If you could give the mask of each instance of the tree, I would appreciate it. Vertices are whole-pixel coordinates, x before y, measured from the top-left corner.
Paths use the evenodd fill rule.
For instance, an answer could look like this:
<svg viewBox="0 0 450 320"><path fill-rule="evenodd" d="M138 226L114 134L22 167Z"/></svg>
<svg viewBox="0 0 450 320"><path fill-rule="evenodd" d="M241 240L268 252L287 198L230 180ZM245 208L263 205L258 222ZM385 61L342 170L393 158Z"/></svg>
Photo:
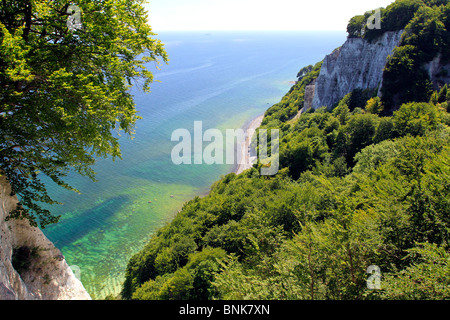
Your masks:
<svg viewBox="0 0 450 320"><path fill-rule="evenodd" d="M389 57L385 68L383 74L382 100L385 107L389 109L411 101L419 101L424 102L429 100L432 93L432 84L428 74L422 66L423 62L421 59L422 53L418 48L412 45L402 45L394 49L393 55Z"/></svg>
<svg viewBox="0 0 450 320"><path fill-rule="evenodd" d="M384 109L384 107L379 97L375 97L368 100L365 108L367 112L374 114L380 114Z"/></svg>
<svg viewBox="0 0 450 320"><path fill-rule="evenodd" d="M389 159L393 158L398 152L395 143L391 140L381 141L379 144L373 144L365 148L355 156L355 160L356 164L353 170L354 172L363 173L376 169L379 165L385 163Z"/></svg>
<svg viewBox="0 0 450 320"><path fill-rule="evenodd" d="M404 138L399 145L399 152L398 157L393 163L407 180L405 198L406 211L409 216L410 225L407 233L410 238L410 242L427 242L440 244L444 244L448 247L450 242L449 233L450 220L448 216L449 204L449 193L450 165L449 160L450 152L447 146L449 140L448 135L440 135L435 133L431 133L426 136L414 138L408 137Z"/></svg>
<svg viewBox="0 0 450 320"><path fill-rule="evenodd" d="M436 91L434 91L430 98L430 103L434 104L432 105L436 105L440 102L438 101L439 99L439 93Z"/></svg>
<svg viewBox="0 0 450 320"><path fill-rule="evenodd" d="M405 27L410 21L412 19L419 8L424 6L423 0L397 0L388 6L386 9L385 15L382 22L383 28L387 31L394 31L404 29Z"/></svg>
<svg viewBox="0 0 450 320"><path fill-rule="evenodd" d="M430 61L442 50L443 38L446 31L445 29L445 25L442 20L442 12L438 9L426 7L422 7L417 12L414 17L409 23L406 28L406 34L403 40L404 44L412 45L421 50L421 54L420 58L424 61Z"/></svg>
<svg viewBox="0 0 450 320"><path fill-rule="evenodd" d="M393 136L393 122L391 117L383 117L379 119L379 124L377 128L375 136L373 137L373 141L374 143L378 143L388 139L391 139Z"/></svg>
<svg viewBox="0 0 450 320"><path fill-rule="evenodd" d="M74 190L62 180L71 170L94 179L95 174L91 168L97 157L121 157L118 138L121 132L132 136L135 122L139 119L129 90L133 82L142 79L139 83L146 93L154 77L145 64L151 62L157 63L169 61L160 41L153 38L154 34L148 24L143 0L78 0L77 4L81 11L81 28L69 29L68 19L71 13L67 1L21 0L12 0L0 7L0 137L0 174L6 175L14 194L18 195L20 202L16 210L8 218L28 218L33 225L39 224L43 227L58 220L49 211L42 208L40 203L55 203L49 196L40 175L46 175L59 185Z"/></svg>
<svg viewBox="0 0 450 320"><path fill-rule="evenodd" d="M160 290L160 300L186 300L190 299L189 293L193 288L193 278L189 271L185 268L181 268L174 273L172 277L167 280L163 285Z"/></svg>
<svg viewBox="0 0 450 320"><path fill-rule="evenodd" d="M443 103L447 101L447 96L449 96L449 93L447 84L446 83L439 93L438 100L439 103Z"/></svg>
<svg viewBox="0 0 450 320"><path fill-rule="evenodd" d="M348 138L347 162L353 165L354 161L354 156L363 149L373 143L373 139L376 133L379 121L378 116L370 114L360 114L351 117L346 126L346 131Z"/></svg>
<svg viewBox="0 0 450 320"><path fill-rule="evenodd" d="M450 296L450 263L450 253L444 247L440 247L435 244L421 243L415 248L408 250L410 257L413 257L416 262L411 266L401 271L395 275L389 274L383 282L384 288L382 294L382 298L386 299L401 300L447 300Z"/></svg>
<svg viewBox="0 0 450 320"><path fill-rule="evenodd" d="M348 120L350 115L350 111L348 106L345 102L345 96L341 101L336 108L333 109L333 115L337 118L339 119L341 125L345 125ZM347 94L346 98L348 96Z"/></svg>
<svg viewBox="0 0 450 320"><path fill-rule="evenodd" d="M362 37L364 29L365 23L367 23L367 18L363 15L359 15L351 18L349 22L347 27L347 31L349 35L349 37L354 38Z"/></svg>
<svg viewBox="0 0 450 320"><path fill-rule="evenodd" d="M428 103L414 103L416 102L402 105L399 110L394 112L393 120L394 126L394 130L401 136L407 135L409 134L415 136L425 134L427 130L434 130L439 122L439 114L436 106Z"/></svg>
<svg viewBox="0 0 450 320"><path fill-rule="evenodd" d="M306 75L312 71L314 66L313 65L309 65L309 66L304 67L299 71L297 75L298 81L301 81Z"/></svg>

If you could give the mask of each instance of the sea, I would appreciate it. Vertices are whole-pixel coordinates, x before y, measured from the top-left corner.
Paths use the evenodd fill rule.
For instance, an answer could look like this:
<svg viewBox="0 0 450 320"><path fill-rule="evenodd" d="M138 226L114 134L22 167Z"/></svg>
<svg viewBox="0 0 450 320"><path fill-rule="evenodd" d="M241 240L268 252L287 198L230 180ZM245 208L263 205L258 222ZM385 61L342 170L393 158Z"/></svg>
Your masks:
<svg viewBox="0 0 450 320"><path fill-rule="evenodd" d="M229 164L187 164L175 165L171 158L171 153L177 142L172 141L172 133L178 129L193 130L195 121L202 121L203 131L212 128L223 130L240 128L278 102L291 88L299 70L303 67L320 61L346 40L345 31L208 31L165 31L156 35L164 44L170 60L168 64L149 63L148 68L153 72L155 80L149 93L144 93L138 81L131 90L141 119L137 122L134 137L120 136L122 159L99 159L95 165L96 182L72 173L65 181L79 190L80 194L49 184L48 188L51 196L63 204L51 206L52 214L61 215L60 222L43 230L46 235L60 250L93 299L101 299L118 295L121 290L127 264L130 258L145 246L158 229L169 223L182 208L184 203L195 197L207 194L212 184L235 169Z"/></svg>

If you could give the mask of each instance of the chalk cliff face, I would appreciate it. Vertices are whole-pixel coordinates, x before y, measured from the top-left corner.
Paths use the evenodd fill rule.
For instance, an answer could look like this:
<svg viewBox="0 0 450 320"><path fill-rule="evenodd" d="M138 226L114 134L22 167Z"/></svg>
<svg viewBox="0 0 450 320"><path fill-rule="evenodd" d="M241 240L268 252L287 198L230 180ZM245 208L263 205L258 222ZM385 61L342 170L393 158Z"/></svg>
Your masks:
<svg viewBox="0 0 450 320"><path fill-rule="evenodd" d="M434 90L438 90L447 83L450 83L450 64L446 64L442 62L442 55L438 54L433 60L425 64L424 68L427 72L431 81L433 82Z"/></svg>
<svg viewBox="0 0 450 320"><path fill-rule="evenodd" d="M334 51L324 59L320 73L314 85L314 90L312 100L311 107L315 109L325 106L330 108L347 94L356 89L380 89L382 84L383 70L386 64L388 55L391 55L395 47L399 45L403 31L387 32L377 40L372 42L359 38L348 38L344 45Z"/></svg>
<svg viewBox="0 0 450 320"><path fill-rule="evenodd" d="M18 201L16 196L10 196L11 190L4 176L0 180L0 300L90 300L90 296L67 263L61 253L45 236L40 229L32 227L27 220L17 220L5 221L6 214L15 208ZM16 259L13 267L13 254ZM19 269L20 273L15 268Z"/></svg>

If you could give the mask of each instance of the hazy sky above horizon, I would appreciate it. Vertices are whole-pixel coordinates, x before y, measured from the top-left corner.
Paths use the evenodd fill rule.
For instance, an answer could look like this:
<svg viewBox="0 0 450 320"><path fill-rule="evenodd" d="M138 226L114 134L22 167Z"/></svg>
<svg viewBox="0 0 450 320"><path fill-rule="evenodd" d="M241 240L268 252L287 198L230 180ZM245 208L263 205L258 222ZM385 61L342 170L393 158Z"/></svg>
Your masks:
<svg viewBox="0 0 450 320"><path fill-rule="evenodd" d="M345 31L347 24L351 17L381 7L385 7L395 0L265 0L150 0L146 6L149 12L149 22L154 31L173 30L340 30Z"/></svg>

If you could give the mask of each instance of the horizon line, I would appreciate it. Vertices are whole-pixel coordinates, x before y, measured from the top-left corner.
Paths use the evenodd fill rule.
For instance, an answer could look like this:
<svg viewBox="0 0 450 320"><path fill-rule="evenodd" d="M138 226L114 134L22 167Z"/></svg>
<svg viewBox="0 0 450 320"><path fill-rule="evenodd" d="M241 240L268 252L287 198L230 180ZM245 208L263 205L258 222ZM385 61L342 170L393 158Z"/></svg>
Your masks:
<svg viewBox="0 0 450 320"><path fill-rule="evenodd" d="M327 29L156 29L152 28L152 32L165 32L169 31L182 32L210 32L208 33L215 32L347 32L347 30Z"/></svg>

